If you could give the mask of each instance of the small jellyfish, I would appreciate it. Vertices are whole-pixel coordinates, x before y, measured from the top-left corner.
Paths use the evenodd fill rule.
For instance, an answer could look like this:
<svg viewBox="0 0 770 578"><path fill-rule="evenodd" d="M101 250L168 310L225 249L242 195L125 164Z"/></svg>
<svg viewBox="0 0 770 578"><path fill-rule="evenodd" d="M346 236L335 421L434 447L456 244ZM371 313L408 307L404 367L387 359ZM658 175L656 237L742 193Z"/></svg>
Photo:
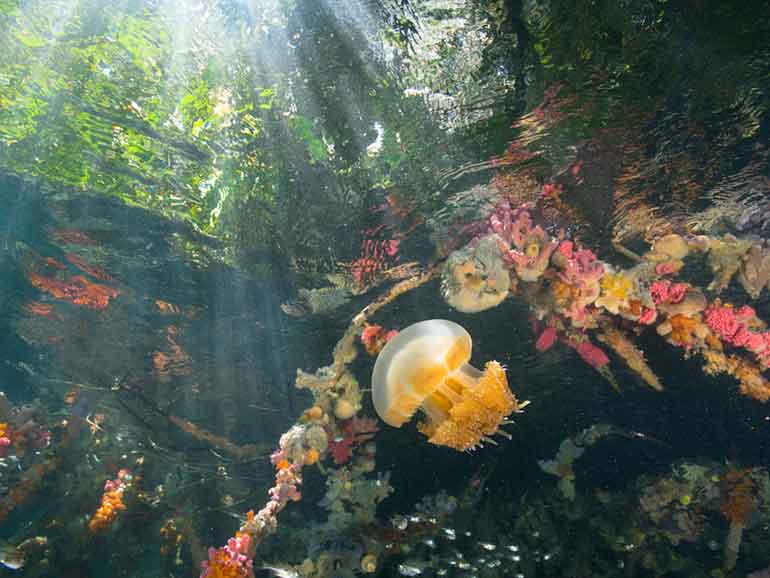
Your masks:
<svg viewBox="0 0 770 578"><path fill-rule="evenodd" d="M445 320L429 320L414 324L399 332L381 351L375 363L372 379L372 391L374 406L380 417L391 426L400 427L412 418L413 414L420 408L427 418L426 422L419 424L418 429L429 438L429 443L448 446L460 451L473 449L485 442L494 443L490 436L497 433L507 435L499 429L510 413L520 411L528 402L520 403L510 391L504 368L495 361L488 362L483 372L468 364L471 355L472 341L467 331L458 324Z"/></svg>

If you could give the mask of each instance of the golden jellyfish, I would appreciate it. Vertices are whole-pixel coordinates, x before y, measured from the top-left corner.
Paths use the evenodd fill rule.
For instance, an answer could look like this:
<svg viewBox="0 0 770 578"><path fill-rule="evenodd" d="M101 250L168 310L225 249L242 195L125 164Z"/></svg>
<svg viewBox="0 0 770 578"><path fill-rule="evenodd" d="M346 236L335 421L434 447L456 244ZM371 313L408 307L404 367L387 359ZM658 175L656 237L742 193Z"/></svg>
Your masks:
<svg viewBox="0 0 770 578"><path fill-rule="evenodd" d="M419 408L427 419L418 425L418 429L429 438L430 443L451 447L459 451L474 449L485 442L494 443L491 436L495 434L511 437L499 427L510 422L505 418L513 412L518 412L529 403L519 402L509 389L504 368L496 361L488 361L483 372L468 364L472 349L471 335L462 327L452 321L436 319L416 323L399 332L381 351L375 363L372 379L372 391L374 407L383 421L394 427L400 427L410 419Z"/></svg>

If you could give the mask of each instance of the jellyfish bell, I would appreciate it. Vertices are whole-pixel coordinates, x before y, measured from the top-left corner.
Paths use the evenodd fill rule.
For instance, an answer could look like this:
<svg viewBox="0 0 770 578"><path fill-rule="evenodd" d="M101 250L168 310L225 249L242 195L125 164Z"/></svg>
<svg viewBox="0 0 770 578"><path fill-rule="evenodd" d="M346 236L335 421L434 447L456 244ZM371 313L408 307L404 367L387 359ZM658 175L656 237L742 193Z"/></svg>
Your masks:
<svg viewBox="0 0 770 578"><path fill-rule="evenodd" d="M509 389L505 371L497 361L489 361L482 372L468 363L472 349L472 339L468 332L458 324L447 320L434 319L416 323L400 331L381 351L375 363L372 379L372 393L374 406L381 419L393 427L401 427L420 409L427 419L417 427L434 444L447 446L462 451L472 449L486 442L493 442L491 436L497 433L507 435L500 428L510 413L520 411L528 402L519 402Z"/></svg>

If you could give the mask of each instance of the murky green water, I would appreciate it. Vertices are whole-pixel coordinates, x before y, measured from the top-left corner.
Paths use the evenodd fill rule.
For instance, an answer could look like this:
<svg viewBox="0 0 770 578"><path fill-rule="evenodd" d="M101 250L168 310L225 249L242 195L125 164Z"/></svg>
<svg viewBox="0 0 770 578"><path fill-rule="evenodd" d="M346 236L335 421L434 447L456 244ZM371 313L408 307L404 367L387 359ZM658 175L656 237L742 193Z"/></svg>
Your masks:
<svg viewBox="0 0 770 578"><path fill-rule="evenodd" d="M770 166L770 18L763 3L419 0L0 1L0 308L0 576L313 577L383 576L516 577L767 577L770 554L769 412Z"/></svg>

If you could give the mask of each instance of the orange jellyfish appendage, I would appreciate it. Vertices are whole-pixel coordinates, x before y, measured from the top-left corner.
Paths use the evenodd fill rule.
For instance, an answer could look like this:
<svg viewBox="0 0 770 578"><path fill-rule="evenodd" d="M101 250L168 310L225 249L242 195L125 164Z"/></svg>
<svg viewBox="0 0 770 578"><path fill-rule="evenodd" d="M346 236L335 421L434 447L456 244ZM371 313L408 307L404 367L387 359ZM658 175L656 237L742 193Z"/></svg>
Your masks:
<svg viewBox="0 0 770 578"><path fill-rule="evenodd" d="M509 389L504 368L497 361L489 361L483 373L466 364L453 373L428 397L423 401L422 408L428 419L418 425L419 431L428 437L430 443L447 446L462 451L474 449L485 441L492 443L491 436L497 433L508 435L499 429L509 414L519 411L527 402L520 403Z"/></svg>

